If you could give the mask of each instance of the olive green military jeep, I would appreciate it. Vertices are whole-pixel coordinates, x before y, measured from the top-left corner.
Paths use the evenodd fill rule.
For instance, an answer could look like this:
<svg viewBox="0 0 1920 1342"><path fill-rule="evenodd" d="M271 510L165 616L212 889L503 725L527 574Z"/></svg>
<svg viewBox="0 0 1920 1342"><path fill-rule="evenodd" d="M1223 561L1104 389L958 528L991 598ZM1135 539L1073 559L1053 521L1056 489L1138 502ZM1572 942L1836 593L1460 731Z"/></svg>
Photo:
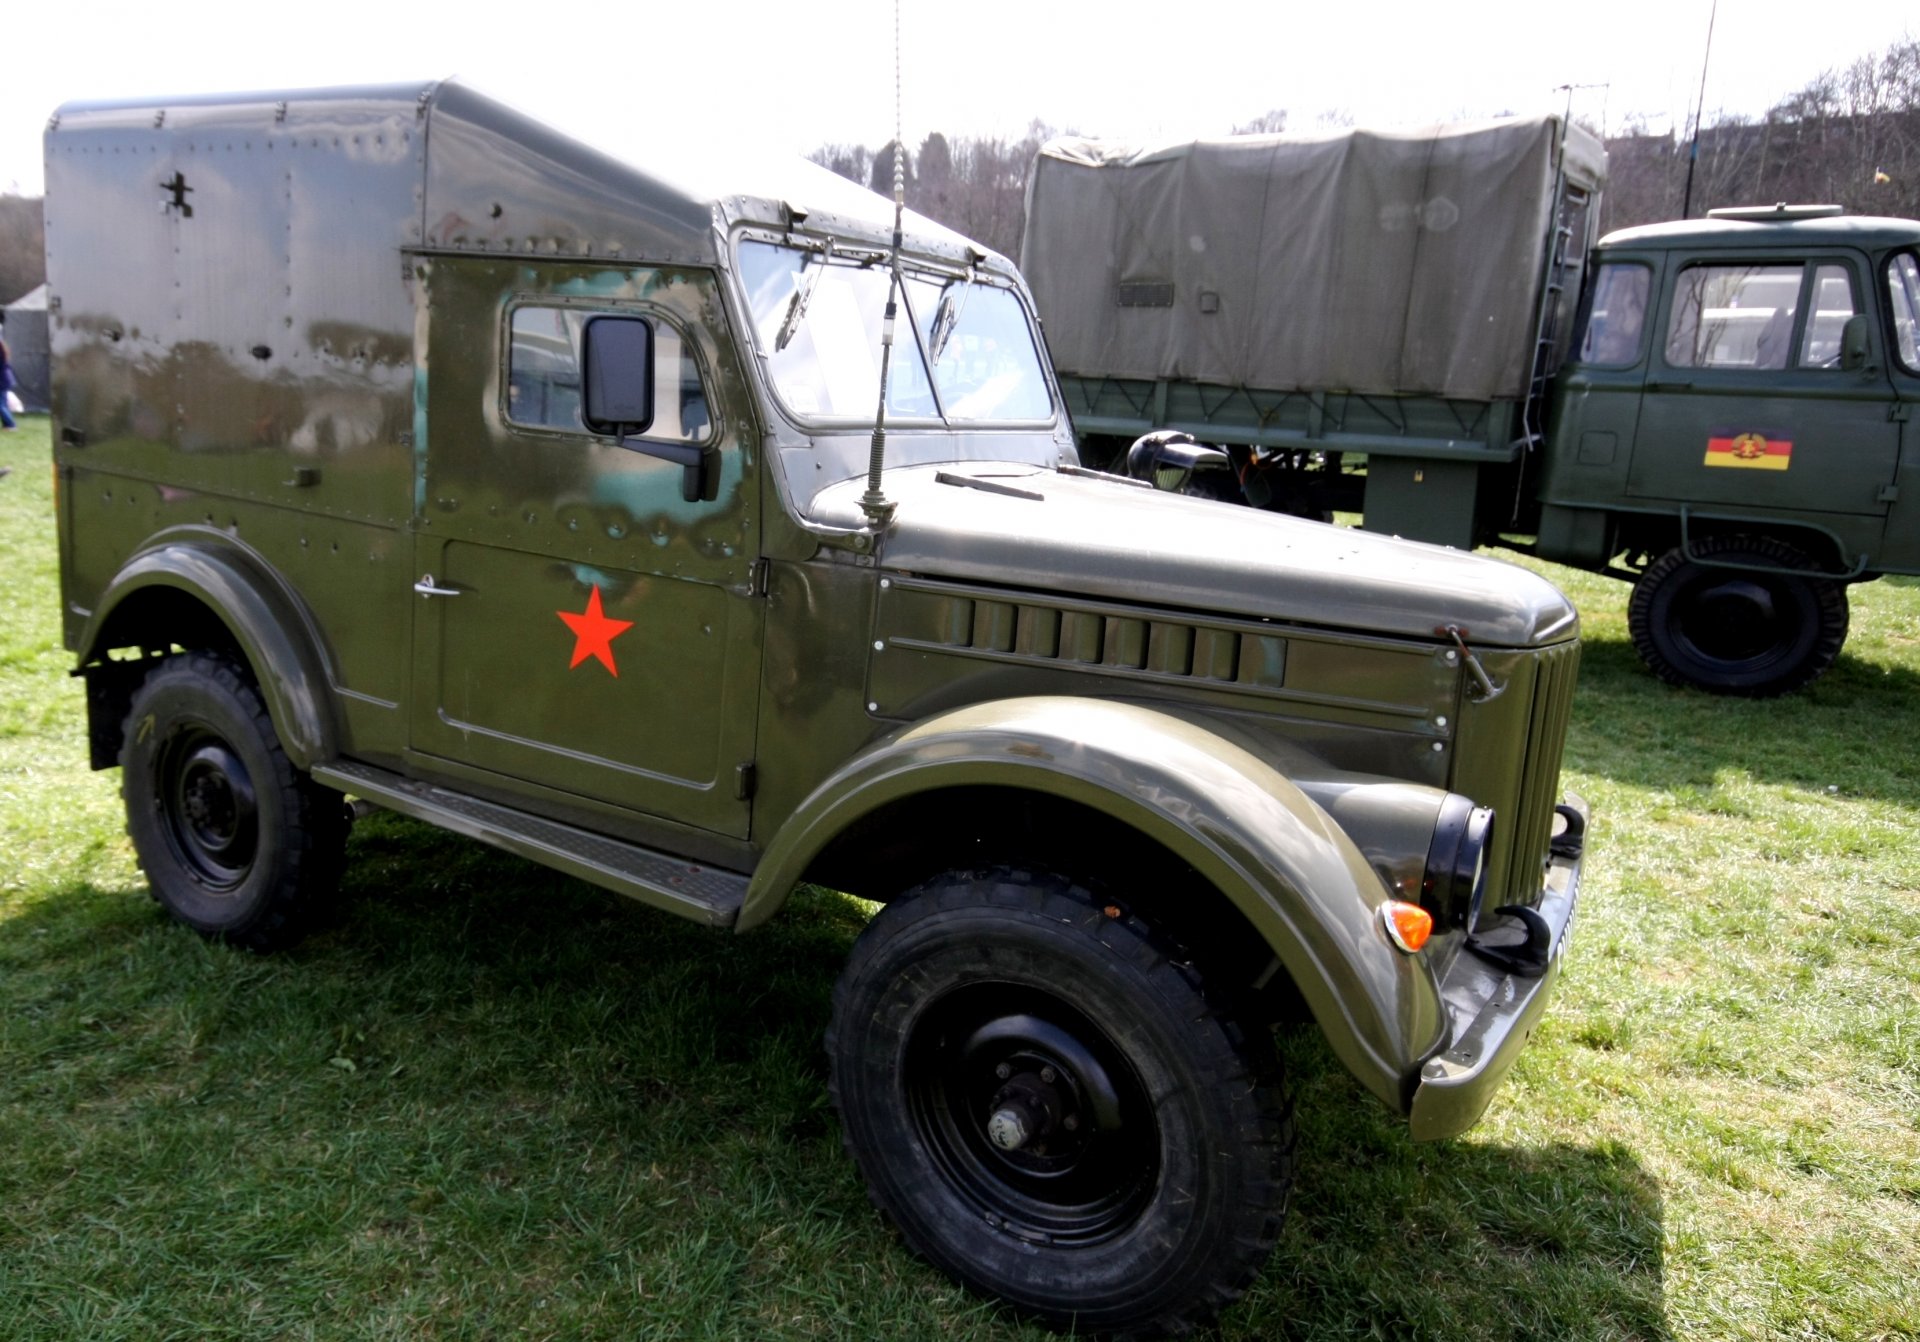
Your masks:
<svg viewBox="0 0 1920 1342"><path fill-rule="evenodd" d="M1188 500L1080 469L1023 284L1007 261L913 216L895 255L887 203L812 167L638 169L455 84L61 108L46 138L64 634L87 690L93 765L121 768L131 838L158 901L199 933L262 950L292 939L342 869L348 797L422 819L718 928L756 928L808 880L883 902L837 987L826 1046L847 1146L906 1241L960 1281L1077 1330L1181 1330L1235 1298L1274 1244L1295 1169L1292 1117L1269 1026L1311 1020L1360 1082L1430 1139L1474 1123L1545 1008L1574 912L1585 811L1557 790L1579 646L1574 612L1550 584L1487 559ZM881 328L897 303L880 501L865 476L876 435Z"/></svg>

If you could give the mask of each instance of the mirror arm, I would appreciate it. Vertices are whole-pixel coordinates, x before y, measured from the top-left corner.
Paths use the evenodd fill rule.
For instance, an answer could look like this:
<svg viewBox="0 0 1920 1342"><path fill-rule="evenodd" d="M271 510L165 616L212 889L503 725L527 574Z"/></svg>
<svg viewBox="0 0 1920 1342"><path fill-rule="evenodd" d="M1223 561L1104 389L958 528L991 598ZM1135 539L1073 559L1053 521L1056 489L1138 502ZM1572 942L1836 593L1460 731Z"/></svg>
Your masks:
<svg viewBox="0 0 1920 1342"><path fill-rule="evenodd" d="M685 502L700 502L705 495L707 450L696 444L663 442L631 438L623 431L617 434L618 445L624 449L683 466L682 497Z"/></svg>

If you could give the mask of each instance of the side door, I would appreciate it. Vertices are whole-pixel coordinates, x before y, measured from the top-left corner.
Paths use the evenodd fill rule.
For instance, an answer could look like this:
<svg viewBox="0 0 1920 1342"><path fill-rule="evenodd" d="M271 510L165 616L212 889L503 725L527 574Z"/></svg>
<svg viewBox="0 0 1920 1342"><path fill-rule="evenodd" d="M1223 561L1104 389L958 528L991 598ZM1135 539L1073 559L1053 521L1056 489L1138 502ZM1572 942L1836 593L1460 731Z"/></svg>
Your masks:
<svg viewBox="0 0 1920 1342"><path fill-rule="evenodd" d="M1849 320L1868 311L1864 257L1836 251L1809 257L1746 260L1703 252L1670 262L1627 483L1631 498L1685 505L1697 514L1805 520L1835 536L1849 560L1878 549L1898 465L1898 427L1889 417L1892 394L1881 337L1869 329L1866 359L1843 367L1842 342Z"/></svg>
<svg viewBox="0 0 1920 1342"><path fill-rule="evenodd" d="M1543 502L1580 506L1618 502L1636 434L1644 388L1651 300L1658 278L1657 257L1603 258L1595 268L1576 328L1577 341L1555 382L1547 429L1549 438L1540 494Z"/></svg>
<svg viewBox="0 0 1920 1342"><path fill-rule="evenodd" d="M426 273L426 381L416 491L414 695L410 727L414 767L524 799L532 809L615 807L733 837L747 836L762 625L752 586L760 537L752 403L731 345L718 283L709 272L441 256L421 263ZM588 431L581 416L580 339L585 322L596 314L643 317L653 329L655 414L643 437L706 449L714 480L707 500L685 500L682 468Z"/></svg>
<svg viewBox="0 0 1920 1342"><path fill-rule="evenodd" d="M1886 570L1909 573L1920 572L1920 250L1910 249L1890 255L1882 267L1880 296L1885 301L1892 355L1889 364L1897 400L1890 413L1901 436L1901 457L1898 493L1889 514L1883 553L1876 566Z"/></svg>

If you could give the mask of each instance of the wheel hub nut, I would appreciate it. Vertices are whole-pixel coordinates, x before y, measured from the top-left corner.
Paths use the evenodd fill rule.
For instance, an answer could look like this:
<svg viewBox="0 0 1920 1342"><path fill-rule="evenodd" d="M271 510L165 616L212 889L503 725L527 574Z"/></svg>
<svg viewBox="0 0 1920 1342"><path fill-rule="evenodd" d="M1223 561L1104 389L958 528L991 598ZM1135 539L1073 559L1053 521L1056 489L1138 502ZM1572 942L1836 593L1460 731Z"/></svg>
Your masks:
<svg viewBox="0 0 1920 1342"><path fill-rule="evenodd" d="M998 1110L987 1120L987 1132L991 1141L1002 1150L1013 1151L1023 1148L1030 1138L1031 1134L1025 1115L1016 1108L1009 1106Z"/></svg>

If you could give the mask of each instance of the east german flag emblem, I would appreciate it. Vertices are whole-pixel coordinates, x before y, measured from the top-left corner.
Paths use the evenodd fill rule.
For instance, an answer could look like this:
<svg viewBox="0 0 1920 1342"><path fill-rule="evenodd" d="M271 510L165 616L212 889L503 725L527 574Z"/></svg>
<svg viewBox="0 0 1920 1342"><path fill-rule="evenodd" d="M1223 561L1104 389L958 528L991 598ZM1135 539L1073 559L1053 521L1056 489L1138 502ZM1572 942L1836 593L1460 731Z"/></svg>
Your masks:
<svg viewBox="0 0 1920 1342"><path fill-rule="evenodd" d="M1709 438L1704 459L1705 466L1785 471L1790 468L1792 445L1790 440L1769 438L1757 433L1744 432L1725 436L1713 436Z"/></svg>

